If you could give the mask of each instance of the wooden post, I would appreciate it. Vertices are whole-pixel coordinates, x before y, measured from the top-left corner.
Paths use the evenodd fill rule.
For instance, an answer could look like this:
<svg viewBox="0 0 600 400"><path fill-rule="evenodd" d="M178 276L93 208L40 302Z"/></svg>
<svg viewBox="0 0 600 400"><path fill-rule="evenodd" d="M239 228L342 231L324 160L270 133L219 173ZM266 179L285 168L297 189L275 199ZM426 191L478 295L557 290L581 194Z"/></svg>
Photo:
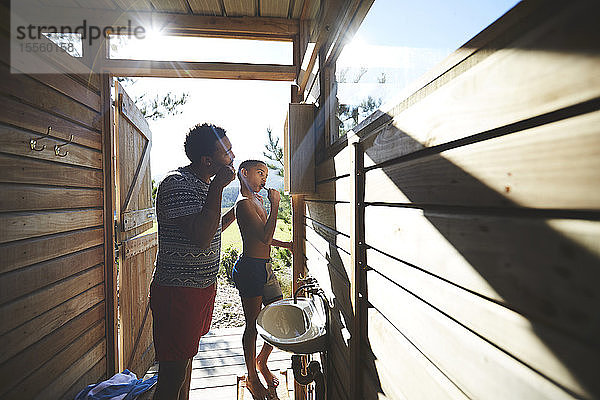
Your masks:
<svg viewBox="0 0 600 400"><path fill-rule="evenodd" d="M322 134L320 138L317 138L317 149L324 149L332 143L330 133L330 121L334 116L334 112L331 101L331 68L320 62L320 95L320 105L323 112L323 128L321 132ZM323 53L325 52L320 52L320 60Z"/></svg>
<svg viewBox="0 0 600 400"><path fill-rule="evenodd" d="M297 85L293 84L291 86L291 102L294 103L301 103L303 100L303 94L299 92L299 88Z"/></svg>
<svg viewBox="0 0 600 400"><path fill-rule="evenodd" d="M292 195L292 196L293 234L293 290L296 290L299 286L297 279L305 273L304 246L305 235L304 216L304 200L303 195Z"/></svg>
<svg viewBox="0 0 600 400"><path fill-rule="evenodd" d="M293 251L293 261L292 294L299 286L298 277L305 275L305 260L304 251L305 237L304 214L304 199L302 195L291 195L292 207ZM299 384L294 379L294 394L295 400L306 400L306 387ZM298 85L291 85L291 103L300 103L303 99L302 93L300 93Z"/></svg>
<svg viewBox="0 0 600 400"><path fill-rule="evenodd" d="M362 397L361 355L363 335L366 330L366 320L365 316L366 304L366 262L364 218L364 189L365 185L364 170L364 153L359 139L356 135L348 140L353 143L352 164L354 173L352 177L352 187L354 188L351 201L353 206L351 210L352 229L351 236L351 254L354 268L350 284L352 306L354 314L352 338L350 343L351 377L350 398L355 399Z"/></svg>
<svg viewBox="0 0 600 400"><path fill-rule="evenodd" d="M304 251L305 239L304 212L304 199L302 195L292 195L292 213L293 235L293 269L292 294L299 286L298 277L305 275L305 249ZM294 394L295 400L306 400L306 387L299 384L294 379Z"/></svg>
<svg viewBox="0 0 600 400"><path fill-rule="evenodd" d="M111 86L112 76L104 74L101 79L102 110L103 124L103 151L104 213L104 241L105 291L106 317L107 369L106 373L109 377L118 372L117 317L117 292L114 247L114 206L115 194L113 189L115 185L113 150L114 140L112 123Z"/></svg>
<svg viewBox="0 0 600 400"><path fill-rule="evenodd" d="M302 59L300 52L301 52L300 38L300 34L299 33L296 35L294 35L293 40L293 63L296 68L295 69L295 73L296 77L298 77L300 71Z"/></svg>
<svg viewBox="0 0 600 400"><path fill-rule="evenodd" d="M339 136L339 130L337 114L338 107L337 90L337 84L335 75L336 67L335 63L327 66L325 71L327 79L325 81L327 88L327 105L329 109L326 134L326 138L325 139L328 146L335 143Z"/></svg>

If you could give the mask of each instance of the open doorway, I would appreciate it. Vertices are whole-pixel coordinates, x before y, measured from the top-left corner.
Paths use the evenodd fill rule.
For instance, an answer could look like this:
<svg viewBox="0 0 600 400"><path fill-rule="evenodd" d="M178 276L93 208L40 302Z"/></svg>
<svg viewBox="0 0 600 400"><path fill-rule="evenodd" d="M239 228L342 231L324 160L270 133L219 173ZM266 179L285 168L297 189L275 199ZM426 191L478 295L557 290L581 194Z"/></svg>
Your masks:
<svg viewBox="0 0 600 400"><path fill-rule="evenodd" d="M141 78L115 79L128 94L145 118L152 133L152 143L149 166L152 185L152 204L153 208L158 187L163 178L171 171L189 164L183 146L186 134L196 124L207 122L223 127L231 141L235 155L234 166L237 170L241 162L248 159L262 160L270 164L267 186L278 190L282 193L276 230L274 237L282 241L292 241L291 199L283 193L282 135L289 101L290 84L285 82L240 81L195 79ZM242 250L242 243L238 225L234 222L221 235L221 260L217 283L218 287L211 328L212 332L224 329L244 326L244 316L239 295L231 280L231 270ZM292 259L290 251L273 247L271 253L273 268L286 298L292 295ZM221 205L223 214L233 207L239 196L239 180L235 179L224 191ZM157 232L158 225L154 214L151 228L142 234ZM158 367L155 363L146 373L147 377L153 375ZM124 277L119 267L118 285ZM264 199L265 208L269 208L266 193ZM124 343L121 331L119 344Z"/></svg>
<svg viewBox="0 0 600 400"><path fill-rule="evenodd" d="M270 164L267 186L282 191L275 238L285 241L292 241L290 197L283 194L283 165L277 161L278 152L283 146L283 131L291 84L287 82L244 81L199 79L143 78L128 78L120 82L144 113L153 135L150 165L153 184L153 198L160 182L169 171L189 164L183 146L186 133L196 124L207 122L223 127L231 141L235 155L234 166L236 170L241 162L248 159L262 160ZM213 327L218 328L233 326L243 326L243 315L237 291L226 278L242 249L242 244L238 226L234 223L222 233L221 266L219 277L219 289L213 317ZM272 248L272 255L275 272L279 279L285 296L291 295L291 255L288 250ZM227 212L235 203L239 194L239 180L235 179L223 192L222 211ZM171 98L173 107L164 106Z"/></svg>
<svg viewBox="0 0 600 400"><path fill-rule="evenodd" d="M290 78L280 81L264 81L258 76L236 76L231 80L224 79L178 78L141 77L120 77L116 74L115 85L127 93L132 103L142 116L152 135L149 165L151 207L155 207L155 201L161 181L172 171L191 164L184 151L185 136L196 124L209 123L224 128L232 144L232 151L236 155L233 165L237 169L242 161L251 159L264 161L270 167L266 187L278 190L281 194L275 238L289 243L292 239L291 198L283 193L283 132L290 95ZM227 63L252 63L257 66L262 63L283 67L293 62L292 40L274 41L195 37L180 37L148 32L150 40L138 40L134 37L114 35L110 37L108 57L114 60L151 60L156 63L166 59L172 65L188 62ZM232 268L242 251L242 241L237 223L233 223L221 232L220 270L217 279L217 291L210 333L230 328L242 328L245 323L241 300L232 280ZM129 288L123 285L123 279L130 281L126 268L119 268L118 285L123 294L119 299L120 359L127 363L128 355L125 335L144 337L147 333L136 334L136 330L147 332L151 329L152 313L148 313L148 302L144 300L147 318L146 326L128 330L125 309L129 306L120 299L128 296ZM273 269L285 297L292 295L292 256L290 251L273 247L271 253ZM240 181L236 178L223 192L221 208L223 216L233 207L240 196ZM143 233L157 237L158 228L157 213L153 212L151 227ZM264 188L262 195L265 209L270 209ZM220 361L241 361L230 355ZM156 364L147 371L147 375L155 374ZM132 291L148 293L139 286ZM154 270L153 263L146 266L146 270ZM151 339L143 342L142 347L152 343ZM219 73L214 78L227 77Z"/></svg>

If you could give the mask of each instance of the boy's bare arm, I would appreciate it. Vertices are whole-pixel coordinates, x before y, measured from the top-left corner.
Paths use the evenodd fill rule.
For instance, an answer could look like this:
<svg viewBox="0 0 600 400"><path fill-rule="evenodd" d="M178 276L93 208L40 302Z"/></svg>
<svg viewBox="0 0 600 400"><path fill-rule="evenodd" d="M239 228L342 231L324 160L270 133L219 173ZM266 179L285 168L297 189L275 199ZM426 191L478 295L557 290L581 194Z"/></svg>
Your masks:
<svg viewBox="0 0 600 400"><path fill-rule="evenodd" d="M272 239L272 245L278 247L286 248L290 250L292 250L292 248L293 242L286 242L280 241L276 239Z"/></svg>

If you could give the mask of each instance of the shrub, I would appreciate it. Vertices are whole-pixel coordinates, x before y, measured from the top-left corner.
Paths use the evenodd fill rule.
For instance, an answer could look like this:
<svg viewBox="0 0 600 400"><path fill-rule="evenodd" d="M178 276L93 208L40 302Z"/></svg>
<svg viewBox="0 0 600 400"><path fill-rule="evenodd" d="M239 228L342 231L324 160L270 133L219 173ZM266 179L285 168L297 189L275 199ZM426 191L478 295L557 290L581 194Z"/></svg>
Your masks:
<svg viewBox="0 0 600 400"><path fill-rule="evenodd" d="M273 246L271 252L272 266L273 270L280 284L284 298L291 297L292 285L292 258L290 250L274 247ZM232 284L232 270L239 256L238 250L234 246L230 246L222 251L219 272L219 277L226 278Z"/></svg>
<svg viewBox="0 0 600 400"><path fill-rule="evenodd" d="M227 277L228 281L232 283L232 271L235 264L238 258L239 254L237 249L233 246L229 246L224 250L222 251L219 271L218 275L222 277Z"/></svg>
<svg viewBox="0 0 600 400"><path fill-rule="evenodd" d="M281 200L279 205L278 214L277 218L283 220L286 224L291 224L292 214L291 203L291 199L289 195L286 195L281 189Z"/></svg>
<svg viewBox="0 0 600 400"><path fill-rule="evenodd" d="M291 253L289 250L281 248L273 247L271 251L271 255L273 270L280 284L284 298L291 297L292 285L292 258Z"/></svg>

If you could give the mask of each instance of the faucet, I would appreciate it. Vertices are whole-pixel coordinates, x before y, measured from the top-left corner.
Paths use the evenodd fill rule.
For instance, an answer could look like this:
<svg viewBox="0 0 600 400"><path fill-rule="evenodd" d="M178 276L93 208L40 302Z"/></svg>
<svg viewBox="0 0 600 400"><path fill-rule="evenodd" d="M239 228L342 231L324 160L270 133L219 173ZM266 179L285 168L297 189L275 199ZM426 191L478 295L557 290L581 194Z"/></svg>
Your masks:
<svg viewBox="0 0 600 400"><path fill-rule="evenodd" d="M294 304L298 303L297 302L297 296L300 291L304 290L308 294L317 294L317 290L321 290L318 285L318 281L310 275L304 277L300 276L298 280L301 284L301 286L297 288L294 292Z"/></svg>
<svg viewBox="0 0 600 400"><path fill-rule="evenodd" d="M324 307L331 308L331 306L322 288L318 285L318 281L312 276L309 275L303 278L301 277L297 279L304 284L297 288L294 292L293 298L294 300L294 304L297 304L298 293L303 290L308 294L316 295L322 299Z"/></svg>
<svg viewBox="0 0 600 400"><path fill-rule="evenodd" d="M305 292L313 294L317 294L318 291L321 290L316 284L317 283L311 283L300 286L294 292L293 300L294 298L294 304L298 303L297 302L297 297L299 292L303 290L305 290Z"/></svg>

